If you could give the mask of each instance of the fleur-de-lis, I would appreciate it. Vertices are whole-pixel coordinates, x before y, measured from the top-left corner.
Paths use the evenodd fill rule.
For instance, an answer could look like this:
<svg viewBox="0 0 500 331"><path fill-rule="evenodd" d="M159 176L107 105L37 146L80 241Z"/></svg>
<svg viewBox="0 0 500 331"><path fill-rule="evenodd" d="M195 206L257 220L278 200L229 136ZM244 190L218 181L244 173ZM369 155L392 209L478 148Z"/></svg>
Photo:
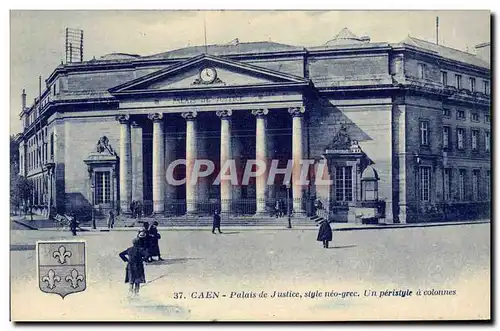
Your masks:
<svg viewBox="0 0 500 331"><path fill-rule="evenodd" d="M60 276L56 275L54 270L52 269L51 268L48 272L48 274L42 278L42 281L47 283L47 287L50 289L52 289L56 287L56 282L60 282L61 280Z"/></svg>
<svg viewBox="0 0 500 331"><path fill-rule="evenodd" d="M65 246L63 245L61 245L58 249L58 250L53 252L53 257L57 259L58 259L59 263L62 264L66 263L66 258L70 258L72 255L71 251L67 251Z"/></svg>
<svg viewBox="0 0 500 331"><path fill-rule="evenodd" d="M80 275L76 269L72 269L71 274L66 276L65 280L68 282L70 282L71 287L75 288L75 289L79 287L78 281L83 282L84 278L81 274Z"/></svg>

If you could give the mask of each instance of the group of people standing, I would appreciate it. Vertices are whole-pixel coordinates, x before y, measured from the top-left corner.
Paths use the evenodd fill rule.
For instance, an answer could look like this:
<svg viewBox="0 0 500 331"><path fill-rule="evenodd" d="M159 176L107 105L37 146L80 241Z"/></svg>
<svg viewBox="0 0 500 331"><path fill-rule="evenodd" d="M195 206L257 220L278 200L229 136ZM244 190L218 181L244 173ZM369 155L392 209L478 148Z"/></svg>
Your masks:
<svg viewBox="0 0 500 331"><path fill-rule="evenodd" d="M154 221L150 226L148 222L143 222L143 227L138 232L136 238L133 239L132 246L121 252L119 255L122 260L127 263L126 269L125 282L126 283L130 284L130 293L133 295L138 295L140 288L140 284L146 283L145 282L144 262L150 263L154 261L152 257L158 257L158 261L162 261L159 245L159 241L161 236L158 230L158 222Z"/></svg>
<svg viewBox="0 0 500 331"><path fill-rule="evenodd" d="M130 204L130 210L132 214L132 218L135 219L141 219L143 211L143 207L141 202L139 201L132 201Z"/></svg>

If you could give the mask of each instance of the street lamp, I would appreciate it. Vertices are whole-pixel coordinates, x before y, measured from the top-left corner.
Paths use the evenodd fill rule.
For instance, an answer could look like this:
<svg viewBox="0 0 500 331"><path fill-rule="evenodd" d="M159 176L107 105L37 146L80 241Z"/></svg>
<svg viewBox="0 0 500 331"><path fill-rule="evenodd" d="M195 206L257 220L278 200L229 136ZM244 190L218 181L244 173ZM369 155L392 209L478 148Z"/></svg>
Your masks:
<svg viewBox="0 0 500 331"><path fill-rule="evenodd" d="M95 188L93 181L91 183L92 205L91 208L92 228L95 229L96 229L95 210L94 212L95 200L94 188Z"/></svg>
<svg viewBox="0 0 500 331"><path fill-rule="evenodd" d="M292 228L291 221L290 201L290 197L289 199L290 193L289 195L290 189L290 183L287 183L286 187L287 189L287 208L288 224L287 228Z"/></svg>

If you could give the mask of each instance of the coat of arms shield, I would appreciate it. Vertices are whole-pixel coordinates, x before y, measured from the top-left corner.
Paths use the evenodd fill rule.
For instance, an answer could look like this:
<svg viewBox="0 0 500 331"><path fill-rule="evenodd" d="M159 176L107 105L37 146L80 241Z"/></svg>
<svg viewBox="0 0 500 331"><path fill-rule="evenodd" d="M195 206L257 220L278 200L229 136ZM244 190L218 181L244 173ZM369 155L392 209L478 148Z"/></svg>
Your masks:
<svg viewBox="0 0 500 331"><path fill-rule="evenodd" d="M83 292L86 288L86 251L85 242L77 241L49 241L45 242L37 242L37 250L38 272L39 287L42 292L58 294L63 298L72 293Z"/></svg>

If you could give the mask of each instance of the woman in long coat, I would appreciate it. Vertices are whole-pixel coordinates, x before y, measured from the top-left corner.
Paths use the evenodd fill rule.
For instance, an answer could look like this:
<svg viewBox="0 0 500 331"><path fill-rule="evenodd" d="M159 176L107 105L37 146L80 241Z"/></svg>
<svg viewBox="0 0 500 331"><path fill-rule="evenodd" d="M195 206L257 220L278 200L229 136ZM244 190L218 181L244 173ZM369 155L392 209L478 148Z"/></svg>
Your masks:
<svg viewBox="0 0 500 331"><path fill-rule="evenodd" d="M140 247L139 243L139 239L135 238L133 240L133 246L125 250L119 254L120 258L125 262L127 262L126 271L125 282L130 284L130 293L136 295L139 293L141 283L145 283L145 277L144 266L143 262L146 257L144 250Z"/></svg>
<svg viewBox="0 0 500 331"><path fill-rule="evenodd" d="M319 224L320 226L317 237L317 241L321 241L323 242L323 246L324 248L328 248L330 240L331 242L333 238L333 236L332 229L328 220L323 219Z"/></svg>
<svg viewBox="0 0 500 331"><path fill-rule="evenodd" d="M151 226L150 225L149 232L149 255L152 259L153 256L158 256L158 261L162 261L163 260L161 257L159 246L159 239L161 239L161 235L159 233L157 228L158 224L159 223L155 220Z"/></svg>

